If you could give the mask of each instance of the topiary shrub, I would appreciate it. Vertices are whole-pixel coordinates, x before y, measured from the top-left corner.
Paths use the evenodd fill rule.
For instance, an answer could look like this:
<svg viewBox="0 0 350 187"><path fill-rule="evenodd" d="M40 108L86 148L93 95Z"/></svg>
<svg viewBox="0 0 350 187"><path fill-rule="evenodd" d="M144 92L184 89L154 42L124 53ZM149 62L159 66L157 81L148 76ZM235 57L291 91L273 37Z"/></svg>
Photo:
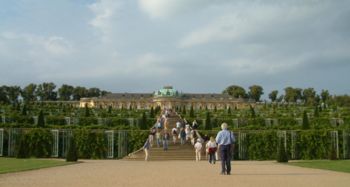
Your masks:
<svg viewBox="0 0 350 187"><path fill-rule="evenodd" d="M28 136L29 148L31 152L31 155L34 156L38 158L46 157L50 157L51 155L52 150L53 138L52 134L49 130L40 128L36 129L32 129L29 133Z"/></svg>
<svg viewBox="0 0 350 187"><path fill-rule="evenodd" d="M280 138L278 150L277 157L277 162L288 162L288 155L282 138Z"/></svg>
<svg viewBox="0 0 350 187"><path fill-rule="evenodd" d="M18 148L16 152L16 158L29 158L30 156L30 152L28 148L29 147L27 139L28 139L28 137L25 133L21 138L19 143Z"/></svg>
<svg viewBox="0 0 350 187"><path fill-rule="evenodd" d="M68 150L66 156L66 161L69 162L74 162L78 161L78 154L76 146L75 139L72 135L70 138Z"/></svg>

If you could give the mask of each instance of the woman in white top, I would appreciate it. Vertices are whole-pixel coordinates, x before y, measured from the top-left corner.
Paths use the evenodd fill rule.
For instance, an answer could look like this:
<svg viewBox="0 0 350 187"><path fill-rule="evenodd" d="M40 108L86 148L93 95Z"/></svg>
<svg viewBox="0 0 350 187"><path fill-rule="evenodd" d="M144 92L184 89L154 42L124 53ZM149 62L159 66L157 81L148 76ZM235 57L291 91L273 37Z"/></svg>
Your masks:
<svg viewBox="0 0 350 187"><path fill-rule="evenodd" d="M208 143L206 145L207 151L208 149L209 157L209 163L211 164L215 164L216 158L215 159L215 154L217 150L217 143L215 141L214 137L210 137L210 141L208 141Z"/></svg>

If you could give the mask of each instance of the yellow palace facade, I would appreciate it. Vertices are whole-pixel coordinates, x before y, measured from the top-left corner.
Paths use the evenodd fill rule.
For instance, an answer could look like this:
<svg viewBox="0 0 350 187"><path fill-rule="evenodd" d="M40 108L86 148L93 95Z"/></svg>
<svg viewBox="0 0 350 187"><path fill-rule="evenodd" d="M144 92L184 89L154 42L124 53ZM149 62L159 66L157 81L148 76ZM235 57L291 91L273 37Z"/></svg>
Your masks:
<svg viewBox="0 0 350 187"><path fill-rule="evenodd" d="M176 90L171 86L166 86L152 93L115 93L109 94L105 96L97 98L81 98L78 106L83 107L87 106L92 108L99 107L106 108L110 106L117 109L127 108L140 109L149 109L152 107L154 108L158 106L164 109L168 109L180 107L186 107L188 110L192 105L194 109L215 109L240 108L245 108L249 106L255 104L245 99L239 98L235 98L232 96L226 94L208 93L181 93Z"/></svg>

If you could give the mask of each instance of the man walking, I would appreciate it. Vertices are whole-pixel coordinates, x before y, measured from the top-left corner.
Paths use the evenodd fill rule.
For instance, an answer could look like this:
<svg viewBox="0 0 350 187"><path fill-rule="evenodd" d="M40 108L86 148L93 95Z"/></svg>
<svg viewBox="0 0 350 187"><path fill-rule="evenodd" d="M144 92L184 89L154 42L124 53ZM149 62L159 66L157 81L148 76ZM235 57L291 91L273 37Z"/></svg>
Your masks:
<svg viewBox="0 0 350 187"><path fill-rule="evenodd" d="M228 126L227 123L222 123L221 126L222 131L219 131L216 137L216 141L219 146L219 148L221 159L222 168L221 173L223 175L227 174L228 175L232 174L231 173L231 162L232 152L234 147L235 139L233 132L227 130Z"/></svg>

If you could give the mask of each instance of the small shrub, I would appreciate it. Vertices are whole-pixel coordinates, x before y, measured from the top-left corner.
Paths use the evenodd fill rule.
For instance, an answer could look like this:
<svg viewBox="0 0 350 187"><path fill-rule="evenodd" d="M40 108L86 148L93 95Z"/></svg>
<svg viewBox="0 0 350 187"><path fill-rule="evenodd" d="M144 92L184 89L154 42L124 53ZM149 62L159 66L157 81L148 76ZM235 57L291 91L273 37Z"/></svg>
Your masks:
<svg viewBox="0 0 350 187"><path fill-rule="evenodd" d="M288 157L287 152L285 148L285 146L283 142L283 140L284 139L280 138L279 145L279 147L277 155L277 162L288 162Z"/></svg>
<svg viewBox="0 0 350 187"><path fill-rule="evenodd" d="M78 153L77 151L74 137L72 137L74 136L70 137L69 145L66 157L66 161L69 162L76 162L78 159Z"/></svg>

